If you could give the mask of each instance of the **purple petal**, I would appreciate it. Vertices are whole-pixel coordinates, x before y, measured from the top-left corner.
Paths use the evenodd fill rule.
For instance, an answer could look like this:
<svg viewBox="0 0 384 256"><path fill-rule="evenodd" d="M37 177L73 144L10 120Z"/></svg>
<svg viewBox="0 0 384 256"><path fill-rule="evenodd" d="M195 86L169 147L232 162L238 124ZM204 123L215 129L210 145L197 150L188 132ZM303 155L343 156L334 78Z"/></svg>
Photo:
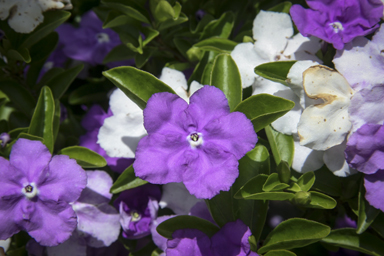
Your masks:
<svg viewBox="0 0 384 256"><path fill-rule="evenodd" d="M209 256L213 255L210 246L211 246L211 242L209 238L206 234L199 230L193 229L185 229L181 230L176 230L173 234L173 239L168 240L167 245L166 256L177 256L181 255L186 256Z"/></svg>
<svg viewBox="0 0 384 256"><path fill-rule="evenodd" d="M71 202L76 201L79 197L82 191L85 187L87 183L87 177L85 171L79 166L75 160L71 159L65 155L55 155L49 164L49 167L44 171L44 175L41 176L38 184L37 182L37 186L39 190L39 198L42 200L49 200Z"/></svg>
<svg viewBox="0 0 384 256"><path fill-rule="evenodd" d="M188 108L188 104L184 100L178 96L174 94L164 92L162 93L157 93L151 96L144 111L144 125L148 133L149 134L157 132L161 132L165 130L170 131L177 133L185 133L184 126L182 122L185 120L180 120L180 115Z"/></svg>
<svg viewBox="0 0 384 256"><path fill-rule="evenodd" d="M112 195L109 191L113 183L112 179L109 174L104 171L99 171L86 171L87 179L87 183L86 187L82 192L80 198L76 201L79 202L97 205L97 204L108 203L112 197Z"/></svg>
<svg viewBox="0 0 384 256"><path fill-rule="evenodd" d="M100 105L93 105L84 116L81 122L81 125L88 131L93 131L91 130L99 129L103 124L104 123L104 119L110 116L112 116L112 112L110 111L106 114L104 110Z"/></svg>
<svg viewBox="0 0 384 256"><path fill-rule="evenodd" d="M47 167L49 162L51 158L51 154L46 146L42 142L38 141L33 141L25 139L18 139L16 143L13 145L10 156L10 164L21 172L22 172L24 177L26 177L28 182L37 182L36 179L42 174L43 170Z"/></svg>
<svg viewBox="0 0 384 256"><path fill-rule="evenodd" d="M29 222L26 229L30 235L32 237L40 244L46 246L54 246L59 244L63 242L69 238L75 229L77 225L77 220L76 215L72 208L69 204L65 202L43 201L38 200L35 204L35 207L34 211L31 215Z"/></svg>
<svg viewBox="0 0 384 256"><path fill-rule="evenodd" d="M153 221L153 223L151 227L151 233L153 242L163 251L165 251L167 247L167 241L168 239L162 236L158 233L156 229L158 225L164 221L176 216L177 215L172 215L168 216L163 216L159 217Z"/></svg>
<svg viewBox="0 0 384 256"><path fill-rule="evenodd" d="M384 196L384 170L380 170L375 173L376 174L366 175L364 177L364 184L366 191L365 197L368 202L373 206L378 209L379 209L384 212L384 202L382 199Z"/></svg>
<svg viewBox="0 0 384 256"><path fill-rule="evenodd" d="M241 158L249 151L254 148L256 143L258 139L251 122L243 113L238 112L234 112L229 114L212 121L205 126L203 130L204 140L214 143L221 147L225 151L229 152L235 155L237 159Z"/></svg>
<svg viewBox="0 0 384 256"><path fill-rule="evenodd" d="M7 201L11 197L15 197L21 196L21 190L23 186L23 182L26 182L25 177L21 170L14 168L11 166L9 161L1 157L0 158L0 178L1 176L0 183L0 204L1 206L3 200Z"/></svg>
<svg viewBox="0 0 384 256"><path fill-rule="evenodd" d="M213 86L206 85L200 89L193 94L190 98L190 104L188 109L188 113L196 120L198 120L198 125L197 130L201 130L208 123L218 118L230 113L230 109L226 98L223 92L219 89Z"/></svg>
<svg viewBox="0 0 384 256"><path fill-rule="evenodd" d="M79 235L77 231L75 231L70 238L63 243L57 246L49 247L47 247L47 255L51 256L65 256L69 255L74 256L85 256L87 255L86 251L87 247L83 238Z"/></svg>
<svg viewBox="0 0 384 256"><path fill-rule="evenodd" d="M216 223L213 219L209 210L205 202L197 202L191 209L189 215L195 216L203 219L207 220L216 225Z"/></svg>
<svg viewBox="0 0 384 256"><path fill-rule="evenodd" d="M238 168L238 162L236 157L231 153L226 152L220 147L215 144L206 141L200 149L195 150L191 149L185 152L197 153L197 157L188 163L184 172L183 179L184 184L191 194L195 195L197 198L210 199L221 191L228 191L235 180L238 176L239 173Z"/></svg>
<svg viewBox="0 0 384 256"><path fill-rule="evenodd" d="M23 213L21 199L22 201L21 195L18 197L12 197L8 198L2 196L0 202L0 231L1 229L0 236L0 240L4 240L19 232L22 228L23 222Z"/></svg>

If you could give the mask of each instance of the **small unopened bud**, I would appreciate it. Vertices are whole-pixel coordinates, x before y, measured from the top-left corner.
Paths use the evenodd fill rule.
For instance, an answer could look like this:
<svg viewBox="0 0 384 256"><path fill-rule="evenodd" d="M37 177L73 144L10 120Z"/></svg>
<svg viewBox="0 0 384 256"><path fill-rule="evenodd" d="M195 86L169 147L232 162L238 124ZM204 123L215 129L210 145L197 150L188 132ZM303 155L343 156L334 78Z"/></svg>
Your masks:
<svg viewBox="0 0 384 256"><path fill-rule="evenodd" d="M290 200L295 204L305 206L303 205L308 205L311 201L311 196L310 192L301 191L296 193L293 199Z"/></svg>

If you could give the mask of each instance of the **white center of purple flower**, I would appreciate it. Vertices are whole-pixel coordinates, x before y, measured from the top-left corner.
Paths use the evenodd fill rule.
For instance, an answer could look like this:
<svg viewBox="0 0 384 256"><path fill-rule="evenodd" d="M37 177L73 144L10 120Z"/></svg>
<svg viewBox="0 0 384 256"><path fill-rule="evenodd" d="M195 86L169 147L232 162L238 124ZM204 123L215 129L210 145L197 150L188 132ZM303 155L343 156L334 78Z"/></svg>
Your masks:
<svg viewBox="0 0 384 256"><path fill-rule="evenodd" d="M187 137L187 140L192 148L195 148L203 144L203 138L201 133L195 132L190 133Z"/></svg>
<svg viewBox="0 0 384 256"><path fill-rule="evenodd" d="M141 218L141 214L134 210L130 212L132 218L131 220L132 222L136 222L140 220Z"/></svg>
<svg viewBox="0 0 384 256"><path fill-rule="evenodd" d="M341 23L339 22L334 22L329 24L332 28L335 33L338 33L339 31L344 29Z"/></svg>
<svg viewBox="0 0 384 256"><path fill-rule="evenodd" d="M45 71L47 71L53 68L54 64L54 62L53 61L49 61L45 63L43 67Z"/></svg>
<svg viewBox="0 0 384 256"><path fill-rule="evenodd" d="M110 42L110 39L108 34L104 33L98 33L96 36L98 43L106 43Z"/></svg>
<svg viewBox="0 0 384 256"><path fill-rule="evenodd" d="M38 194L38 190L35 183L33 181L32 183L25 185L23 189L22 188L22 193L29 199L33 198L34 197Z"/></svg>

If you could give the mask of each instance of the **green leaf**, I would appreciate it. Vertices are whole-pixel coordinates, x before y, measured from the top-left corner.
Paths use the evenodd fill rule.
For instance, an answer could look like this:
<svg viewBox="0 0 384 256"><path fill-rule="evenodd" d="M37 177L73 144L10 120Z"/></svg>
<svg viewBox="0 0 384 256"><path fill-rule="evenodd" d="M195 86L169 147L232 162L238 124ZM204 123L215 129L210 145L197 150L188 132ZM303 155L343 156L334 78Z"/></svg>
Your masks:
<svg viewBox="0 0 384 256"><path fill-rule="evenodd" d="M277 174L278 172L279 179L282 183L286 183L288 184L290 180L291 176L291 172L289 164L286 161L282 160L279 164L276 169L277 169Z"/></svg>
<svg viewBox="0 0 384 256"><path fill-rule="evenodd" d="M30 52L31 58L33 63L42 60L44 60L49 57L49 56L53 51L56 47L57 43L59 39L58 33L54 32L52 32L31 47Z"/></svg>
<svg viewBox="0 0 384 256"><path fill-rule="evenodd" d="M328 194L334 196L341 196L342 192L342 187L341 180L342 178L336 176L324 165L323 167L318 170L314 172L316 177L315 184L314 182L313 188L320 191Z"/></svg>
<svg viewBox="0 0 384 256"><path fill-rule="evenodd" d="M380 212L380 210L375 208L368 203L365 198L365 189L363 181L362 181L360 185L359 193L358 198L358 220L356 229L356 233L358 234L362 234L372 223L378 215Z"/></svg>
<svg viewBox="0 0 384 256"><path fill-rule="evenodd" d="M72 92L69 96L68 100L69 104L74 105L92 103L106 99L106 94L104 89L102 86L98 86L98 84L90 83L91 84L86 84L78 88Z"/></svg>
<svg viewBox="0 0 384 256"><path fill-rule="evenodd" d="M237 43L231 40L223 38L216 37L212 37L201 41L193 45L193 47L198 48L201 50L208 51L215 51L221 53L231 53L237 44Z"/></svg>
<svg viewBox="0 0 384 256"><path fill-rule="evenodd" d="M31 117L33 113L33 109L35 108L35 101L33 97L30 92L18 83L14 81L10 80L6 80L4 81L0 81L0 91L2 91L19 110L29 117Z"/></svg>
<svg viewBox="0 0 384 256"><path fill-rule="evenodd" d="M241 102L234 110L244 113L252 122L254 126L256 133L277 119L285 114L295 106L294 102L282 98L267 94L257 94L259 95L254 95ZM290 165L292 164L290 161Z"/></svg>
<svg viewBox="0 0 384 256"><path fill-rule="evenodd" d="M270 232L265 240L264 245L258 251L258 253L263 253L267 252L271 250L284 249L289 249L303 247L318 241L325 237L330 233L331 229L327 226L317 222L304 219L297 218L293 218L282 222L271 232Z"/></svg>
<svg viewBox="0 0 384 256"><path fill-rule="evenodd" d="M285 250L272 250L270 251L263 256L296 256L296 254L292 252Z"/></svg>
<svg viewBox="0 0 384 256"><path fill-rule="evenodd" d="M379 212L379 213L371 225L372 228L383 238L384 238L384 214L383 212Z"/></svg>
<svg viewBox="0 0 384 256"><path fill-rule="evenodd" d="M53 141L55 144L57 138L60 126L61 118L61 110L60 101L56 99L55 102L55 110L53 124Z"/></svg>
<svg viewBox="0 0 384 256"><path fill-rule="evenodd" d="M276 131L270 126L266 126L265 129L266 134L271 147L271 148L276 164L279 165L282 160L286 162L291 166L292 164L294 152L294 143L293 136L280 133Z"/></svg>
<svg viewBox="0 0 384 256"><path fill-rule="evenodd" d="M314 172L307 172L300 176L300 177L297 182L298 185L300 186L301 190L306 192L310 190L312 187L315 181L315 176Z"/></svg>
<svg viewBox="0 0 384 256"><path fill-rule="evenodd" d="M123 13L129 17L145 23L150 24L149 18L148 18L145 10L139 6L134 5L131 1L122 0L120 1L110 1L106 0L108 1L100 1L107 6L115 9Z"/></svg>
<svg viewBox="0 0 384 256"><path fill-rule="evenodd" d="M327 209L332 209L336 207L337 203L333 198L321 193L314 191L310 191L311 199L310 203L306 207L310 208Z"/></svg>
<svg viewBox="0 0 384 256"><path fill-rule="evenodd" d="M363 234L356 234L356 230L352 228L344 228L342 229L338 229L334 230L326 237L322 239L322 242L336 246L342 247L344 248L362 252L371 255L378 255L376 256L384 255L384 244L381 239L365 231Z"/></svg>
<svg viewBox="0 0 384 256"><path fill-rule="evenodd" d="M275 12L288 13L289 15L289 11L292 5L292 3L288 1L284 1L286 2L283 2L267 10L270 11Z"/></svg>
<svg viewBox="0 0 384 256"><path fill-rule="evenodd" d="M130 21L130 18L126 15L119 11L114 11L114 10L109 12L103 23L103 29L116 27L126 25L128 25Z"/></svg>
<svg viewBox="0 0 384 256"><path fill-rule="evenodd" d="M138 68L142 68L146 63L149 59L154 53L156 50L152 48L147 48L149 47L145 48L143 53L141 54L136 54L135 57L135 63Z"/></svg>
<svg viewBox="0 0 384 256"><path fill-rule="evenodd" d="M84 168L98 168L106 166L107 164L106 160L100 155L97 153L87 148L79 146L70 146L72 147L67 147L62 149L57 153L60 154L67 155L71 158L76 160L78 164Z"/></svg>
<svg viewBox="0 0 384 256"><path fill-rule="evenodd" d="M63 23L69 18L71 14L68 12L59 10L55 10L55 11L44 12L44 22L37 26L35 30L32 33L28 34L28 35L21 45L21 47L29 48L36 43L56 29L59 25Z"/></svg>
<svg viewBox="0 0 384 256"><path fill-rule="evenodd" d="M44 86L41 91L36 107L33 114L29 128L28 133L35 136L41 137L44 139L44 143L52 154L53 151L54 143L53 123L54 121L55 109L55 102L51 91L49 87Z"/></svg>
<svg viewBox="0 0 384 256"><path fill-rule="evenodd" d="M10 49L7 53L7 55L8 59L21 61L27 63L31 62L31 57L29 52L27 48L19 48L18 50Z"/></svg>
<svg viewBox="0 0 384 256"><path fill-rule="evenodd" d="M204 28L202 33L200 37L200 40L206 39L210 37L214 37L227 38L229 37L232 31L232 29L234 25L234 14L231 12L225 12L227 13L223 13L219 19L209 22Z"/></svg>
<svg viewBox="0 0 384 256"><path fill-rule="evenodd" d="M174 19L169 19L161 23L160 24L158 28L159 30L163 30L168 28L173 27L188 21L188 20L187 16L183 13L180 13L180 15L176 20Z"/></svg>
<svg viewBox="0 0 384 256"><path fill-rule="evenodd" d="M197 229L203 232L210 237L219 231L218 227L212 223L204 219L199 218L194 216L186 215L180 215L171 218L159 224L156 230L161 235L169 239L173 239L172 235L174 231L181 229Z"/></svg>
<svg viewBox="0 0 384 256"><path fill-rule="evenodd" d="M211 77L213 66L213 64L218 53L211 51L209 51L208 58L204 69L201 78L201 84L205 85L211 83Z"/></svg>
<svg viewBox="0 0 384 256"><path fill-rule="evenodd" d="M113 184L110 190L111 193L116 194L121 192L125 190L131 189L145 184L148 183L148 182L137 177L135 175L132 165L125 169L124 171Z"/></svg>
<svg viewBox="0 0 384 256"><path fill-rule="evenodd" d="M77 76L83 68L85 66L82 64L80 64L63 72L54 77L47 82L47 85L51 88L53 95L55 99L60 99Z"/></svg>
<svg viewBox="0 0 384 256"><path fill-rule="evenodd" d="M242 199L265 200L280 200L278 201L288 200L294 197L294 194L290 193L282 192L265 192L262 190L263 186L267 180L268 176L264 174L260 174L250 180L242 187L235 193L234 198L238 199Z"/></svg>
<svg viewBox="0 0 384 256"><path fill-rule="evenodd" d="M144 109L148 100L154 93L161 92L166 92L175 93L172 88L167 85L148 72L142 71L133 67L117 67L104 72L103 71L103 75L107 78L120 89L134 102L141 108Z"/></svg>
<svg viewBox="0 0 384 256"><path fill-rule="evenodd" d="M23 133L23 132L19 134L17 138L17 139L22 138L30 140L38 141L42 141L40 142L44 143L44 138L37 136L32 135L27 133Z"/></svg>
<svg viewBox="0 0 384 256"><path fill-rule="evenodd" d="M242 86L241 81L240 74L236 65L230 54L219 54L215 59L212 68L210 80L210 84L218 88L223 91L228 101L231 111L233 111L236 107L242 100Z"/></svg>
<svg viewBox="0 0 384 256"><path fill-rule="evenodd" d="M113 48L107 55L104 59L103 62L105 64L110 62L127 60L130 59L134 58L135 54L135 52L134 52L125 45L123 44L122 44Z"/></svg>
<svg viewBox="0 0 384 256"><path fill-rule="evenodd" d="M276 173L271 173L273 174L269 175L267 179L262 188L262 190L266 192L277 191L282 190L288 187L289 187L289 185L284 183L281 183L279 177L280 176Z"/></svg>
<svg viewBox="0 0 384 256"><path fill-rule="evenodd" d="M155 9L155 11L153 14L156 20L160 22L163 22L169 19L175 19L179 18L175 16L175 12L170 3L165 0L160 0L162 1L159 1Z"/></svg>
<svg viewBox="0 0 384 256"><path fill-rule="evenodd" d="M232 203L233 203L233 198L232 191L220 191L220 193L211 199L205 201L211 214L214 220L220 227L224 226L227 222L231 222L236 220Z"/></svg>
<svg viewBox="0 0 384 256"><path fill-rule="evenodd" d="M260 65L255 68L255 73L260 76L275 82L278 82L288 86L287 81L287 73L288 75L290 69L296 61L278 61L276 62L271 62L263 64Z"/></svg>
<svg viewBox="0 0 384 256"><path fill-rule="evenodd" d="M289 191L296 192L300 192L301 190L300 186L295 183L292 183L290 188L286 189Z"/></svg>

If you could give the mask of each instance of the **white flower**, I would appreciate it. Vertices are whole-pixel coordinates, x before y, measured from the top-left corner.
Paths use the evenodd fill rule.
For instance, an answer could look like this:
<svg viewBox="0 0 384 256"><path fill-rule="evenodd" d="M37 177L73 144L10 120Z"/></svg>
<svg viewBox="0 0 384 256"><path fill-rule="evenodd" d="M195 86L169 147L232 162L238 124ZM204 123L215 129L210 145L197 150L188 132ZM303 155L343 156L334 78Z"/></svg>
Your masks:
<svg viewBox="0 0 384 256"><path fill-rule="evenodd" d="M256 43L242 43L237 45L231 54L239 69L243 87L247 87L253 84L255 88L261 83L269 83L275 91L282 89L284 85L260 78L254 72L254 68L260 64L282 60L312 60L322 62L314 55L320 48L320 39L304 37L300 34L293 36L293 31L291 18L288 14L265 11L260 11L253 23L253 37Z"/></svg>
<svg viewBox="0 0 384 256"><path fill-rule="evenodd" d="M43 22L44 18L42 12L52 9L68 9L72 8L70 0L0 0L0 19L3 20L9 18L8 21L9 26L17 32L22 33L29 33L33 31L39 24Z"/></svg>
<svg viewBox="0 0 384 256"><path fill-rule="evenodd" d="M137 145L141 138L147 134L143 124L143 110L141 109L123 93L120 89L116 89L112 94L110 98L110 106L113 116L106 118L102 127L100 128L98 136L98 142L102 148L106 151L107 155L111 157L117 157L134 158ZM188 87L187 82L183 73L179 71L165 67L163 68L160 80L167 84L182 98L187 101L189 100L187 89ZM202 86L194 80L190 86L190 92L193 93Z"/></svg>

